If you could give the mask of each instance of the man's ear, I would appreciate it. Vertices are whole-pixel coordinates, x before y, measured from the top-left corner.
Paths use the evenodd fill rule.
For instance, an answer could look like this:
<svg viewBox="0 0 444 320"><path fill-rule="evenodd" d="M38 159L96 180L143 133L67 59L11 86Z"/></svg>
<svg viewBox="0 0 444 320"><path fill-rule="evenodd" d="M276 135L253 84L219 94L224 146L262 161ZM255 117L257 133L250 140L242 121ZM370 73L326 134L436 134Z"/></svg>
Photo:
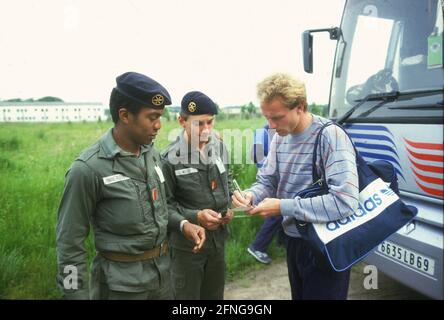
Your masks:
<svg viewBox="0 0 444 320"><path fill-rule="evenodd" d="M178 120L180 125L185 128L186 121L183 117L179 115Z"/></svg>
<svg viewBox="0 0 444 320"><path fill-rule="evenodd" d="M295 108L297 109L297 113L300 114L304 113L305 112L305 108L303 103L301 103Z"/></svg>
<svg viewBox="0 0 444 320"><path fill-rule="evenodd" d="M129 120L129 113L128 109L124 108L120 108L118 112L119 118L123 123L128 124Z"/></svg>

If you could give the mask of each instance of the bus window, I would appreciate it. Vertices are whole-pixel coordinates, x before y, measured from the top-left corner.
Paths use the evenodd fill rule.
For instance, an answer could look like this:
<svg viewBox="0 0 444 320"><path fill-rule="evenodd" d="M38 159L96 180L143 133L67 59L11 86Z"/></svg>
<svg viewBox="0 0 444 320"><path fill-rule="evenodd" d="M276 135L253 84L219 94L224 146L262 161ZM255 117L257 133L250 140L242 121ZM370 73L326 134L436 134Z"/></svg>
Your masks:
<svg viewBox="0 0 444 320"><path fill-rule="evenodd" d="M349 88L355 85L362 84L375 73L375 70L379 71L385 68L386 57L390 39L391 31L393 27L393 20L385 19L369 16L364 16L360 15L358 18L354 39L353 40L352 49L353 54L350 60L350 70L359 70L359 72L350 73L348 78L346 87ZM369 51L371 51L371 55L369 55Z"/></svg>

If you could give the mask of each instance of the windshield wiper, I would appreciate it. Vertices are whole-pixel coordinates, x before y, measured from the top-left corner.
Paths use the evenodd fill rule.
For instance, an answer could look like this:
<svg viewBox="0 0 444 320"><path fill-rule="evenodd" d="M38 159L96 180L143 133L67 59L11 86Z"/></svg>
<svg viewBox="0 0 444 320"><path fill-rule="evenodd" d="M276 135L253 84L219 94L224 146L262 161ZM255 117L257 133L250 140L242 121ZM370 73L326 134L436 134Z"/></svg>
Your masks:
<svg viewBox="0 0 444 320"><path fill-rule="evenodd" d="M360 117L365 117L379 108L383 105L389 102L407 100L418 97L422 97L444 92L440 89L430 89L428 90L421 90L401 92L396 91L385 93L368 94L365 98L358 100L354 100L359 103L354 106L346 113L342 117L337 120L337 123L341 123L345 121L363 104L368 101L381 101L376 105L360 115ZM442 107L442 104L438 102L433 108L438 108ZM389 107L390 109L403 108L408 108L403 106L404 107ZM427 106L430 108L430 105Z"/></svg>
<svg viewBox="0 0 444 320"><path fill-rule="evenodd" d="M335 121L340 124L341 124L347 120L358 108L366 102L369 101L382 101L376 105L366 112L372 112L384 104L388 102L394 101L399 97L400 93L397 91L392 91L394 92L369 94L364 98L360 100L355 100L359 102L359 103L354 106L342 116L338 119Z"/></svg>
<svg viewBox="0 0 444 320"><path fill-rule="evenodd" d="M435 103L430 103L418 105L392 106L388 107L388 109L439 109L444 107L444 100L440 100L442 101L438 101ZM431 90L426 90L407 92L403 94L408 95L411 97L409 98L416 97L421 97L428 96L441 93L443 96L444 94L444 93L442 89L429 89Z"/></svg>

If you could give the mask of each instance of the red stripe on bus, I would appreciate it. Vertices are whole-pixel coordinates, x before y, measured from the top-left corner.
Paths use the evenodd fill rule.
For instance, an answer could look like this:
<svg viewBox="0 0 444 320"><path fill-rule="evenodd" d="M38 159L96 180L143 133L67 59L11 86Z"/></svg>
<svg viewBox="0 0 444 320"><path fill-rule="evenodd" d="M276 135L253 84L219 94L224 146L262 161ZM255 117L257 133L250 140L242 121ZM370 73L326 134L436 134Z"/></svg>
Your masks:
<svg viewBox="0 0 444 320"><path fill-rule="evenodd" d="M440 173L444 174L444 169L443 167L431 166L427 165L419 164L415 162L409 157L408 157L411 163L417 168L424 171L429 172Z"/></svg>
<svg viewBox="0 0 444 320"><path fill-rule="evenodd" d="M441 198L444 198L444 191L442 190L431 188L426 187L422 185L416 180L415 180L419 187L425 192L431 195L437 196Z"/></svg>
<svg viewBox="0 0 444 320"><path fill-rule="evenodd" d="M439 162L444 162L444 156L442 155L423 154L417 153L412 151L407 147L406 149L411 155L417 159L430 161Z"/></svg>
<svg viewBox="0 0 444 320"><path fill-rule="evenodd" d="M409 140L404 138L404 139L407 143L413 147L417 148L433 150L444 150L444 144L429 143L415 142Z"/></svg>
<svg viewBox="0 0 444 320"><path fill-rule="evenodd" d="M428 183L436 184L440 185L444 185L444 179L433 177L425 176L418 173L412 167L412 170L417 177L421 180Z"/></svg>

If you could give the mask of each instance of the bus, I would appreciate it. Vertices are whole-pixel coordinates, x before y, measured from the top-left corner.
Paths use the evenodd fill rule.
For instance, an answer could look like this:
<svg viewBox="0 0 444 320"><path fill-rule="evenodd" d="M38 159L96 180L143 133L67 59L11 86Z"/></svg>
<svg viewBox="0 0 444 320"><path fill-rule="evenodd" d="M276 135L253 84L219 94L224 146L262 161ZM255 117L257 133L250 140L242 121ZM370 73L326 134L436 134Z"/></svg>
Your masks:
<svg viewBox="0 0 444 320"><path fill-rule="evenodd" d="M444 81L443 58L443 2L439 0L349 0L345 2L340 27L306 30L302 35L304 70L309 73L313 73L313 33L328 32L331 39L337 41L332 73L329 100L329 115L331 119L345 118L344 125L362 156L368 161L380 159L390 161L396 169L401 197L405 203L418 208L418 215L414 220L378 246L365 258L365 262L375 266L390 277L427 296L436 299L443 299L443 248L444 162L443 133L444 103L443 93Z"/></svg>

